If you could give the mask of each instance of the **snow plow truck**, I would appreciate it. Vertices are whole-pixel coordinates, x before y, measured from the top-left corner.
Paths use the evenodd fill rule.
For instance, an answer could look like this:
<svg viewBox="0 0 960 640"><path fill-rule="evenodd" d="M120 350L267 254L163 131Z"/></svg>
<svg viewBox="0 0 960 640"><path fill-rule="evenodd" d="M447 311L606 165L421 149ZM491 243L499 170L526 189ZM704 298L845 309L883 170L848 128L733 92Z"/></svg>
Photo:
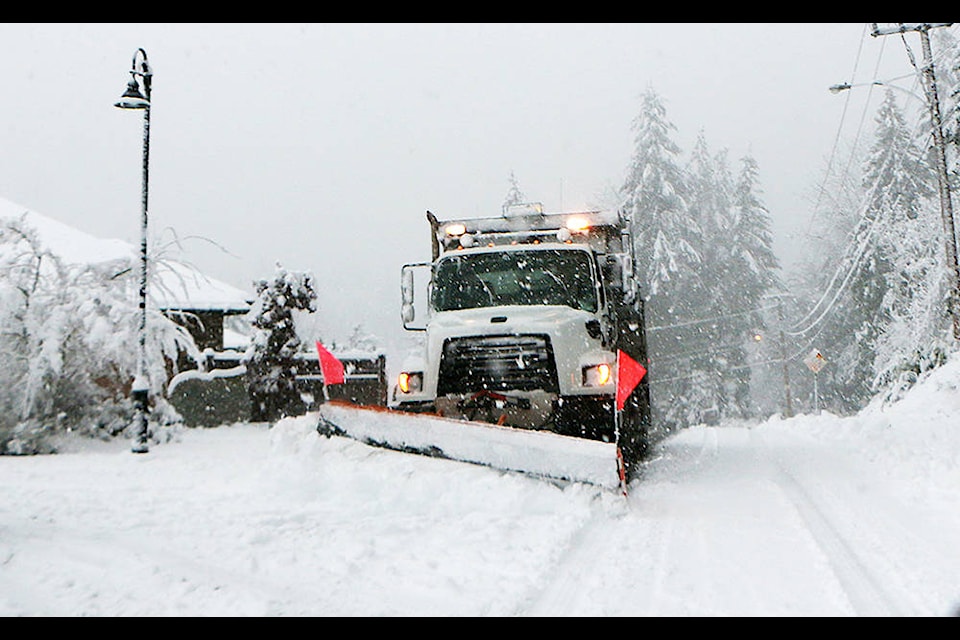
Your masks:
<svg viewBox="0 0 960 640"><path fill-rule="evenodd" d="M643 301L634 275L629 225L619 212L591 211L545 214L539 202L505 207L499 216L440 220L428 210L432 261L402 265L401 274L401 315L405 330L424 332L423 353L405 362L389 395L386 409L328 402L320 407L320 433L351 437L377 446L474 463L556 480L587 482L625 491L647 449L651 423Z"/></svg>

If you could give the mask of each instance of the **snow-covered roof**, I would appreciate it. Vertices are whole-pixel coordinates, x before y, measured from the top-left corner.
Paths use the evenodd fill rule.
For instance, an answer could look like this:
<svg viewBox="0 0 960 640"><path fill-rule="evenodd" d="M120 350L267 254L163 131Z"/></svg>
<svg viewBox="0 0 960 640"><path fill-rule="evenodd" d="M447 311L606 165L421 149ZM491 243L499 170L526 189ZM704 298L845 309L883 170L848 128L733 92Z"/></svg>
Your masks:
<svg viewBox="0 0 960 640"><path fill-rule="evenodd" d="M152 266L150 284L150 295L160 308L201 311L246 312L254 299L253 295L207 276L190 266L173 260L164 260ZM24 217L25 222L36 230L44 247L69 264L90 264L114 260L130 260L139 255L139 248L119 239L101 239L5 199L0 197L0 220Z"/></svg>

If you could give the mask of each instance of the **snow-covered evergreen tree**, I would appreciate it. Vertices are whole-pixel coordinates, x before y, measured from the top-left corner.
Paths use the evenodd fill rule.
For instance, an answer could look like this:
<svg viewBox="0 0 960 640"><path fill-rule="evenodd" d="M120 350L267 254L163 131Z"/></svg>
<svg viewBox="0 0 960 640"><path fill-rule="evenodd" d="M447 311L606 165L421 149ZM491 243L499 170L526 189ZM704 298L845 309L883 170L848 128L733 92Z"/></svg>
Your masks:
<svg viewBox="0 0 960 640"><path fill-rule="evenodd" d="M694 382L693 375L681 360L691 343L698 344L699 327L687 323L699 317L703 288L699 270L702 258L697 248L702 245L700 226L690 213L687 201L688 187L685 172L679 163L680 149L670 136L676 127L667 118L663 101L652 88L644 92L640 113L632 124L635 135L634 152L621 190L622 202L621 209L630 221L636 259L635 270L645 298L651 363L651 393L654 412L659 422L668 428L697 421L702 408L699 399L690 398L702 385Z"/></svg>
<svg viewBox="0 0 960 640"><path fill-rule="evenodd" d="M743 361L741 344L726 322L727 313L721 294L731 239L728 235L732 182L726 162L725 152L712 156L706 141L705 133L701 130L695 142L687 169L688 203L690 217L698 223L701 231L697 248L701 258L698 270L702 286L695 316L703 320L696 324L696 333L684 340L686 355L682 361L684 368L697 375L696 384L691 387L688 398L696 406L709 410L705 418L711 421L728 415L728 403L733 394L729 392L729 383L735 375L743 375L749 378L749 371L730 372L731 364Z"/></svg>
<svg viewBox="0 0 960 640"><path fill-rule="evenodd" d="M712 254L720 249L712 246L710 240L719 236L727 226L733 187L726 159L726 150L712 156L707 143L705 132L700 130L690 155L691 159L688 167L689 187L688 205L692 214L698 219L705 241L703 249Z"/></svg>
<svg viewBox="0 0 960 640"><path fill-rule="evenodd" d="M918 147L892 92L888 90L877 114L874 138L864 165L860 204L850 215L856 221L837 268L825 286L821 304L800 332L805 340L816 339L818 346L834 365L822 370L820 391L823 404L838 412L854 412L874 395L877 383L889 384L901 362L903 331L894 329L895 324L916 322L922 318L915 294L930 301L930 282L932 249L942 247L940 242L931 243L928 207L934 181L924 152ZM920 332L930 337L929 324ZM902 315L908 307L913 318Z"/></svg>
<svg viewBox="0 0 960 640"><path fill-rule="evenodd" d="M733 397L733 405L727 415L749 417L753 414L750 399L750 369L747 363L746 346L758 333L765 334L767 327L764 315L757 311L765 306L765 295L783 292L784 286L780 277L780 264L774 252L770 213L763 203L759 177L759 166L753 157L748 154L741 158L741 168L736 180L726 229L714 239L716 246L723 247L719 268L724 274L717 284L718 313L725 318L729 339L738 344L738 348L732 351L728 361Z"/></svg>
<svg viewBox="0 0 960 640"><path fill-rule="evenodd" d="M697 272L701 259L697 247L701 244L699 224L690 215L687 200L686 174L679 163L681 150L670 136L677 128L667 117L663 101L653 89L648 89L644 94L640 113L634 121L635 143L633 156L621 191L623 198L622 209L631 222L638 272L650 297L669 296L669 292L679 293L680 280L694 279L693 284L700 288ZM679 309L665 308L664 313L681 313Z"/></svg>
<svg viewBox="0 0 960 640"><path fill-rule="evenodd" d="M753 409L748 349L757 350L752 338L763 329L763 316L758 315L765 294L782 289L778 261L773 252L769 213L762 203L757 162L747 154L735 179L730 169L727 150L711 153L703 131L699 132L687 166L680 166L680 149L670 136L676 129L666 116L663 100L650 88L644 93L641 111L634 122L635 150L621 191L623 211L630 221L635 245L635 269L646 299L653 408L659 423L671 428L692 424L702 420L752 416Z"/></svg>
<svg viewBox="0 0 960 640"><path fill-rule="evenodd" d="M247 381L251 402L251 415L254 421L274 421L288 415L296 415L303 407L296 383L297 368L296 355L300 349L301 340L296 330L295 313L316 311L316 294L311 273L288 271L278 263L273 277L255 282L256 299L249 315L255 333L243 360L247 369Z"/></svg>
<svg viewBox="0 0 960 640"><path fill-rule="evenodd" d="M377 336L367 331L361 322L353 326L353 329L343 345L342 349L346 351L353 351L374 354L382 351L382 340ZM337 348L341 348L338 343Z"/></svg>
<svg viewBox="0 0 960 640"><path fill-rule="evenodd" d="M502 210L506 211L508 207L526 202L526 198L522 191L520 190L517 178L512 170L509 177L509 188L502 205Z"/></svg>
<svg viewBox="0 0 960 640"><path fill-rule="evenodd" d="M689 175L691 213L699 222L702 234L700 277L703 283L700 315L706 320L699 325L702 346L690 355L690 368L707 372L697 390L702 405L715 407L719 418L743 418L752 416L751 388L751 368L747 358L747 350L756 334L765 332L765 318L760 312L764 294L782 288L778 274L779 264L773 252L769 213L762 203L759 185L759 170L756 162L749 154L741 159L741 171L735 180L730 172L726 149L711 155L702 131L692 151Z"/></svg>
<svg viewBox="0 0 960 640"><path fill-rule="evenodd" d="M892 92L888 90L877 116L878 127L865 177L865 187L870 195L867 205L867 218L878 221L877 246L887 258L883 274L885 289L877 317L883 323L877 334L872 370L877 386L902 388L912 374L924 371L926 363L940 363L946 347L946 319L943 301L947 293L939 216L934 202L936 177L925 160L925 156L908 129Z"/></svg>

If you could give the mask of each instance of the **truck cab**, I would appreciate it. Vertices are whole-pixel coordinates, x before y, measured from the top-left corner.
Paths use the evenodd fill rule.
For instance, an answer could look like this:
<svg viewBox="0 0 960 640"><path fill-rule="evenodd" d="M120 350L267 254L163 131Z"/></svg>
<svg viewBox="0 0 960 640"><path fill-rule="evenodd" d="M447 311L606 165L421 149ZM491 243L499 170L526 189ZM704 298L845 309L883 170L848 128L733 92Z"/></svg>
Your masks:
<svg viewBox="0 0 960 640"><path fill-rule="evenodd" d="M433 259L430 263L405 264L401 272L404 328L425 332L423 353L401 371L387 403L391 408L527 429L542 430L609 442L615 439L614 403L618 337L627 329L623 309L637 303L626 226L620 214L600 211L543 214L542 206L534 203L506 210L498 217L439 220L429 213ZM427 271L427 309L419 317L413 305L415 270ZM633 330L642 332L642 323L634 317Z"/></svg>

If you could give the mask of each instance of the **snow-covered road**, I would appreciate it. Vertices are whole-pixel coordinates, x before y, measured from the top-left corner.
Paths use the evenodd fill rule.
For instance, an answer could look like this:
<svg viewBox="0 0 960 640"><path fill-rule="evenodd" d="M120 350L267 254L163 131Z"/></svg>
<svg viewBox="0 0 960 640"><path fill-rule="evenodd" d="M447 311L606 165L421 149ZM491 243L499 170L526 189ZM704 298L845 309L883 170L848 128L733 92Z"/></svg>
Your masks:
<svg viewBox="0 0 960 640"><path fill-rule="evenodd" d="M926 616L947 614L960 600L960 557L953 544L960 534L957 521L920 507L890 480L859 464L853 451L838 452L829 445L784 429L703 427L687 430L663 444L658 458L650 462L643 482L634 488L627 508L620 518L594 518L584 527L553 571L556 581L522 612L547 615L870 616Z"/></svg>
<svg viewBox="0 0 960 640"><path fill-rule="evenodd" d="M131 454L125 443L100 444L53 456L0 457L0 615L11 616L579 616L952 616L960 603L960 499L942 483L956 477L944 457L908 456L904 448L865 448L865 443L890 443L884 425L828 416L774 420L755 426L694 427L661 443L628 497L579 483L566 487L466 464L371 448L351 440L318 436L310 416L275 424L245 424L184 432L178 441L154 446L147 455Z"/></svg>

